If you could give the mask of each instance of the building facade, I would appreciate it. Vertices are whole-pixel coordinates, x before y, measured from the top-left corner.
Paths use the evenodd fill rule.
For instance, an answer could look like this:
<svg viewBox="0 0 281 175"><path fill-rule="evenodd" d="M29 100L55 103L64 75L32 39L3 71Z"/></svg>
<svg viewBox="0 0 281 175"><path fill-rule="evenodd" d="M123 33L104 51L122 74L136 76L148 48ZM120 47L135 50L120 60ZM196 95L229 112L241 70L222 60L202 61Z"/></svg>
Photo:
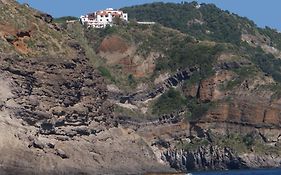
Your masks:
<svg viewBox="0 0 281 175"><path fill-rule="evenodd" d="M80 17L80 20L83 25L87 25L88 27L99 28L104 28L107 26L112 26L114 22L115 19L120 19L124 21L128 21L128 14L123 12L124 11L116 10L115 10L111 8L107 8L106 10L102 10L92 13Z"/></svg>

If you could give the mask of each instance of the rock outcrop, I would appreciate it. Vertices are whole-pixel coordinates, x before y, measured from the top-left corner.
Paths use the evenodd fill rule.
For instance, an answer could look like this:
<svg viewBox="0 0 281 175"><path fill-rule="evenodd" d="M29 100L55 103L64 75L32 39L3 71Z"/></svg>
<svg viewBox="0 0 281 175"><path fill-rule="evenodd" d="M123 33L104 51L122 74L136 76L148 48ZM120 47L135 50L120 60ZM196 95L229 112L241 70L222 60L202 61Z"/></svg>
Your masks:
<svg viewBox="0 0 281 175"><path fill-rule="evenodd" d="M104 127L110 125L109 121L112 117L111 111L113 107L105 102L107 97L106 90L103 80L98 73L87 64L87 60L82 57L74 59L69 59L35 58L31 59L15 57L13 58L1 58L1 70L3 75L11 80L11 84L13 96L7 103L5 107L13 110L17 117L24 120L27 124L38 127L41 134L49 134L75 136L76 135L86 135L93 134L97 132L96 128L90 128L92 122L102 122Z"/></svg>
<svg viewBox="0 0 281 175"><path fill-rule="evenodd" d="M122 65L121 68L125 73L131 74L138 78L145 77L146 77L152 73L155 69L155 64L157 59L161 57L161 54L156 52L151 52L147 55L145 56L138 53L138 46L118 36L112 35L114 36L109 36L103 39L103 40L97 50L98 54L103 58L104 58L109 66L113 66Z"/></svg>
<svg viewBox="0 0 281 175"><path fill-rule="evenodd" d="M245 166L243 160L233 153L233 151L227 148L223 148L223 149L216 146L204 146L206 147L202 147L197 150L193 151L173 150L169 150L163 153L162 158L162 159L166 161L174 168L179 169L186 172L193 170L215 170L236 169L247 168L246 164Z"/></svg>
<svg viewBox="0 0 281 175"><path fill-rule="evenodd" d="M251 24L236 16L231 20L233 14L221 12L213 6L203 5L189 8L197 11L200 18L189 19L188 25L184 24L178 28L172 29L159 25L139 26L133 23L109 30L92 30L84 28L79 23L61 24L62 28L55 24L52 16L35 10L25 4L21 5L14 0L0 0L0 174L138 174L163 171L168 172L198 170L215 170L270 167L280 167L281 160L278 156L281 152L281 114L279 62L273 59L280 57L279 45L269 36L265 36L267 32L257 35L260 31L252 26L254 30L250 32ZM180 100L178 111L158 116L152 112L157 99L172 87L179 95L170 95L171 103ZM210 20L206 20L202 12L212 10L214 19L223 19L239 26L240 33L231 35L231 40L227 35L228 30L224 32L207 26ZM194 27L186 34L186 28L195 25L206 25L204 30L196 32ZM263 65L265 53L271 53L268 67ZM114 113L114 103L126 108ZM233 137L240 147L236 149L231 143ZM220 29L233 29L228 27L224 28L223 23L217 23ZM113 84L107 86L102 74ZM184 25L184 31L177 31ZM206 39L200 42L198 37ZM240 43L240 39L249 43ZM258 59L256 53L262 53ZM225 15L216 16L218 12ZM177 5L188 5L188 2ZM166 4L153 4L157 6Z"/></svg>
<svg viewBox="0 0 281 175"><path fill-rule="evenodd" d="M220 148L222 147L207 145L209 146L203 146L194 151L174 150L169 150L165 152L161 155L162 160L167 161L173 168L182 170L182 171L186 172L194 170L230 170L241 169L256 168L281 167L280 158L276 156L266 155L262 156L254 154L246 154L238 155L232 150L228 148Z"/></svg>
<svg viewBox="0 0 281 175"><path fill-rule="evenodd" d="M198 71L198 68L194 67L192 68L187 68L179 71L173 75L170 76L162 82L159 82L155 87L151 89L147 89L143 90L130 94L122 92L117 92L115 91L109 92L111 100L119 101L119 103L126 103L135 104L139 102L143 102L155 99L156 97L160 96L172 87L177 87L183 84L184 81L189 80L192 75Z"/></svg>
<svg viewBox="0 0 281 175"><path fill-rule="evenodd" d="M1 87L0 138L1 141L0 148L1 155L0 170L4 174L74 174L82 173L85 174L106 174L114 172L114 174L134 173L160 171L171 171L168 167L162 165L157 162L154 154L146 142L137 134L132 130L127 130L117 126L112 114L113 108L112 104L107 101L108 96L105 83L103 79L96 70L91 67L88 60L84 55L83 49L76 44L72 44L80 55L76 59L68 58L63 59L47 58L25 58L14 56L1 56L0 62L1 82Z"/></svg>

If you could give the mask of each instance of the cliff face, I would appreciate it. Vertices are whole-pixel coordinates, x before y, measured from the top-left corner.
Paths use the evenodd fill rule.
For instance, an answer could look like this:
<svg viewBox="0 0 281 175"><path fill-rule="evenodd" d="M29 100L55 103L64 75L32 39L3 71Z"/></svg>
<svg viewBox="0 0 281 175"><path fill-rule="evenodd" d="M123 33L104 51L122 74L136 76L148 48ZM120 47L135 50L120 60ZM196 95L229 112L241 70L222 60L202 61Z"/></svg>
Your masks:
<svg viewBox="0 0 281 175"><path fill-rule="evenodd" d="M204 80L197 84L184 88L185 95L195 98L204 103L214 103L210 109L199 118L191 120L185 136L180 136L180 142L172 141L162 135L158 137L169 142L170 146L162 151L161 159L169 163L170 166L184 171L195 170L210 170L251 168L280 167L280 160L278 157L280 149L280 110L279 99L275 97L273 91L266 89L259 89L260 85L271 83L272 79L260 76L255 78L246 79L236 88L230 91L223 88L223 84L236 76L234 72L224 71L219 71L215 75ZM173 145L179 142L181 146ZM243 137L239 140L237 137Z"/></svg>
<svg viewBox="0 0 281 175"><path fill-rule="evenodd" d="M224 149L219 148L215 146L208 146L206 147L202 147L195 151L187 151L189 152L181 151L168 151L164 153L162 155L165 160L170 163L170 164L173 168L180 169L184 171L197 170L195 169L206 170L213 169L219 170L232 169L236 169L247 168L244 161L240 158L235 155L232 151L226 148Z"/></svg>
<svg viewBox="0 0 281 175"><path fill-rule="evenodd" d="M156 59L160 58L160 53L155 52L151 52L144 56L137 53L138 48L139 49L137 44L131 43L131 41L127 41L115 35L104 38L99 47L97 51L101 57L105 59L108 65L112 66L117 65L123 66L122 67L122 71L123 69L124 73L131 74L136 77L139 78L146 77L154 72Z"/></svg>
<svg viewBox="0 0 281 175"><path fill-rule="evenodd" d="M66 24L56 24L50 15L39 12L25 5L20 5L13 1L1 0L0 5L0 74L0 172L7 174L131 174L162 171L167 172L196 170L280 167L281 142L280 137L280 82L278 42L270 35L275 34L256 28L250 21L222 11L211 5L204 5L199 8L192 3L174 4L155 3L152 7L171 8L186 12L186 23L165 24L158 18L160 24L149 26L140 26L132 23L101 30L86 29L78 23ZM221 18L233 22L229 25L236 30L238 26L242 26L238 32L220 25L211 27L210 21L220 21L216 14L222 14ZM149 8L147 13L156 9L147 5L139 8Z"/></svg>
<svg viewBox="0 0 281 175"><path fill-rule="evenodd" d="M13 98L10 98L5 107L11 108L15 111L15 115L22 119L30 125L39 127L40 133L45 134L50 134L65 135L68 131L71 136L75 136L80 129L81 134L87 135L96 131L87 129L83 131L83 126L88 126L91 122L95 120L99 122L103 121L106 125L110 124L105 119L111 120L111 115L112 107L108 104L104 103L107 97L106 90L103 80L100 76L94 69L87 65L87 59L82 57L75 59L69 59L35 58L29 59L25 58L9 57L1 59L1 63L2 78L10 80L12 90Z"/></svg>
<svg viewBox="0 0 281 175"><path fill-rule="evenodd" d="M140 173L154 170L159 171L172 171L169 167L159 164L154 154L147 143L133 130L125 129L116 122L113 115L114 106L108 101L108 94L104 79L92 65L84 50L77 41L71 39L65 31L52 22L52 16L34 10L27 6L18 4L13 1L5 1L0 1L1 14L0 23L0 70L1 74L0 79L0 153L0 174L125 174ZM9 14L15 20L9 20Z"/></svg>
<svg viewBox="0 0 281 175"><path fill-rule="evenodd" d="M1 133L0 137L1 143L1 166L0 171L7 174L16 174L14 173L27 174L37 173L44 174L59 174L64 173L73 174L82 173L91 174L96 173L100 174L111 173L119 174L140 172L144 172L152 170L168 170L170 169L157 163L156 158L150 148L145 141L132 130L128 130L118 126L113 119L113 106L107 100L107 91L103 78L90 65L78 44L74 46L81 55L75 59L31 58L9 57L1 56L1 122Z"/></svg>
<svg viewBox="0 0 281 175"><path fill-rule="evenodd" d="M266 156L262 156L254 154L237 155L234 151L227 148L222 148L215 146L204 146L195 151L190 151L178 150L168 151L163 153L162 158L165 161L169 162L170 166L176 169L179 169L183 171L198 170L225 170L242 169L257 168L280 167L280 158L277 156L272 156L268 155Z"/></svg>

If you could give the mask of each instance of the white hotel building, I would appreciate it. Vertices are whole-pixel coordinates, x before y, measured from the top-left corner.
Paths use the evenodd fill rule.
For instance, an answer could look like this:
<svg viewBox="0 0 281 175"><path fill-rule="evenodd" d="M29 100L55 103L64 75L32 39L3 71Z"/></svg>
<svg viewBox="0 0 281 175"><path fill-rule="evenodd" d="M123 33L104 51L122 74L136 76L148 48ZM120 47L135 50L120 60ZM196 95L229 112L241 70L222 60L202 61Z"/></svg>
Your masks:
<svg viewBox="0 0 281 175"><path fill-rule="evenodd" d="M99 28L104 28L108 25L112 27L114 18L120 18L121 20L128 21L128 15L127 13L123 13L123 11L117 10L115 10L111 8L107 8L106 10L97 11L93 13L85 15L80 17L80 20L83 25L87 25L88 27Z"/></svg>

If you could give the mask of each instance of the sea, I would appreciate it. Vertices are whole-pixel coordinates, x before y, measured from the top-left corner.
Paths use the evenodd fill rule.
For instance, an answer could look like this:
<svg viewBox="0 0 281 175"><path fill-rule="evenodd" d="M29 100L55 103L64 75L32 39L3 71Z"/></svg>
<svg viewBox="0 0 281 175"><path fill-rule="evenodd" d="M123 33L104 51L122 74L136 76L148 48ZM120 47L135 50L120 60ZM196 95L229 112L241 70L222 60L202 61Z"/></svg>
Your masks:
<svg viewBox="0 0 281 175"><path fill-rule="evenodd" d="M187 175L281 175L281 169L264 169L262 170L245 170L225 171L221 171L205 172L192 172Z"/></svg>

